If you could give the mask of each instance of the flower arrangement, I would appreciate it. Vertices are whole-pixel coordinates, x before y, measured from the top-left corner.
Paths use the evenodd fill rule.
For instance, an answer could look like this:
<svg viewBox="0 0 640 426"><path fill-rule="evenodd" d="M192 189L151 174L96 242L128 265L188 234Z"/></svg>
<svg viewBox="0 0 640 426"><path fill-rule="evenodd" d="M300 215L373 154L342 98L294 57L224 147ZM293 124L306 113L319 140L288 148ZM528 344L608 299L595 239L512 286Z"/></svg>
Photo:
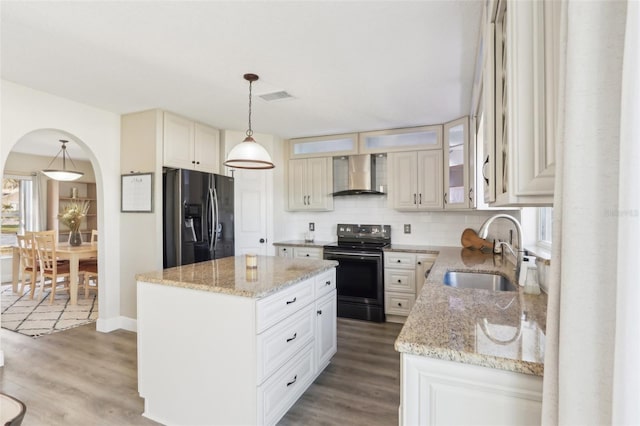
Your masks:
<svg viewBox="0 0 640 426"><path fill-rule="evenodd" d="M60 221L66 225L72 232L78 232L81 224L82 218L86 217L90 205L89 201L80 201L82 202L73 201L66 205L63 212L59 216Z"/></svg>

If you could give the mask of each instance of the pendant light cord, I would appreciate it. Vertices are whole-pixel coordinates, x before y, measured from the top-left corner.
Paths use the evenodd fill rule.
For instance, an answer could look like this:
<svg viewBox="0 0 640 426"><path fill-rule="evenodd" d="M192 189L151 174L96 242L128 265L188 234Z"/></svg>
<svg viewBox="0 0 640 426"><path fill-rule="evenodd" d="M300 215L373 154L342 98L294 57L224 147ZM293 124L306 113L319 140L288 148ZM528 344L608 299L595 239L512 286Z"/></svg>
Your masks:
<svg viewBox="0 0 640 426"><path fill-rule="evenodd" d="M248 125L248 129L246 133L247 136L251 137L253 133L252 128L251 120L252 106L252 81L250 81L249 92L249 104Z"/></svg>

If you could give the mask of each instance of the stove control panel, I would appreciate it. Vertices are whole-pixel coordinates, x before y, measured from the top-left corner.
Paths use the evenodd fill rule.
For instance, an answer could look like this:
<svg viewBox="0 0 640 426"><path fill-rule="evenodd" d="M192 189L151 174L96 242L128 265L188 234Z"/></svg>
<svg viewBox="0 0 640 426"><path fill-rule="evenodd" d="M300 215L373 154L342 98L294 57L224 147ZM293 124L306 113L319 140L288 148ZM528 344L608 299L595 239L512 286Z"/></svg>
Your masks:
<svg viewBox="0 0 640 426"><path fill-rule="evenodd" d="M391 229L390 225L372 225L350 224L337 224L337 235L339 239L344 238L357 238L369 240L391 240Z"/></svg>

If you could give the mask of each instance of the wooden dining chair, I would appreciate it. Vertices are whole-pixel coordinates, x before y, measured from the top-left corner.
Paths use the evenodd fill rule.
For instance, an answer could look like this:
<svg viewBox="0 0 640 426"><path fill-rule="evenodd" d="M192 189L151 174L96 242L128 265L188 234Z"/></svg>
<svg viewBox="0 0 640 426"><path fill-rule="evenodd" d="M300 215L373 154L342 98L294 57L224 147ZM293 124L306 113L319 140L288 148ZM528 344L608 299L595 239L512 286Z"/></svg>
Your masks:
<svg viewBox="0 0 640 426"><path fill-rule="evenodd" d="M46 232L38 232L34 233L34 240L43 282L43 290L46 283L46 278L50 278L51 291L50 304L54 304L55 294L59 278L66 278L64 284L68 290L70 273L69 261L58 262L56 252L57 241L56 243L57 236L55 232L44 231Z"/></svg>
<svg viewBox="0 0 640 426"><path fill-rule="evenodd" d="M97 258L91 258L93 259L82 260L80 261L79 268L80 274L83 276L81 285L84 287L85 298L87 298L90 290L98 291L98 271ZM90 242L93 244L97 244L98 235L98 231L94 229L91 233L91 238ZM93 285L90 284L93 282Z"/></svg>
<svg viewBox="0 0 640 426"><path fill-rule="evenodd" d="M33 237L33 233L25 233L25 235L16 235L19 252L20 262L20 283L18 292L22 295L27 283L27 278L29 278L30 292L30 299L34 298L36 286L36 279L39 274L39 267Z"/></svg>

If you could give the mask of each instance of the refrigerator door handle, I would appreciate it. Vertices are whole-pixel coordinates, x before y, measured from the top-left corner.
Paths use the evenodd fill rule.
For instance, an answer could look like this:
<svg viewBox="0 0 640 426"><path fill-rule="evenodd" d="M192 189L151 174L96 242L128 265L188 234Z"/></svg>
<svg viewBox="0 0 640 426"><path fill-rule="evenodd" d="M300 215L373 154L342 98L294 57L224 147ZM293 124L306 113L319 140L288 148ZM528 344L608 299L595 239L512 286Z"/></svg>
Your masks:
<svg viewBox="0 0 640 426"><path fill-rule="evenodd" d="M215 250L217 245L218 236L219 230L220 232L219 214L217 194L216 188L214 186L212 191L213 191L212 195L214 206L214 215L215 217L213 239L213 250Z"/></svg>
<svg viewBox="0 0 640 426"><path fill-rule="evenodd" d="M209 187L208 196L208 203L210 207L209 212L210 210L210 220L209 225L210 229L209 250L212 251L215 247L216 231L215 224L214 198L213 191L211 187Z"/></svg>

